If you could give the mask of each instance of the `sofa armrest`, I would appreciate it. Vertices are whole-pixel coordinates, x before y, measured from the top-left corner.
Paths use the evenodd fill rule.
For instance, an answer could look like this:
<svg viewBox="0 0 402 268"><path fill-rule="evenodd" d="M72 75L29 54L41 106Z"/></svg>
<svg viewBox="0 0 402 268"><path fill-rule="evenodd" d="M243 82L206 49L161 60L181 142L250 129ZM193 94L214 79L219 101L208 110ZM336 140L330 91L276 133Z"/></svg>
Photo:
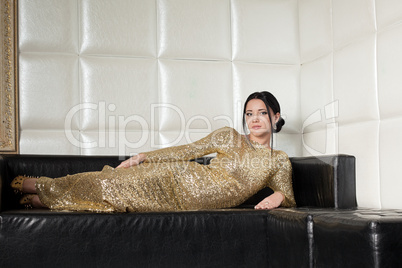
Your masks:
<svg viewBox="0 0 402 268"><path fill-rule="evenodd" d="M301 207L305 206L314 207L353 208L357 207L356 198L355 173L355 156L341 155L334 155L311 157L294 157L290 158L293 170L293 185L297 206Z"/></svg>

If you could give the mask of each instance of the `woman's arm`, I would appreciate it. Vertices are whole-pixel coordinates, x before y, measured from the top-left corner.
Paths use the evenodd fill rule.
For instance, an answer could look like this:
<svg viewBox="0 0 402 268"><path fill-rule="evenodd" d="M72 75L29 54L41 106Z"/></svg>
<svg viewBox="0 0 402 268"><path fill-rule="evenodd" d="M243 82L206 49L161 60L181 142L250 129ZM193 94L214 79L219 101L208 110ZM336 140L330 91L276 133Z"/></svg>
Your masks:
<svg viewBox="0 0 402 268"><path fill-rule="evenodd" d="M194 159L202 156L217 152L219 149L220 145L225 144L230 142L231 134L233 134L234 129L226 127L217 130L213 132L204 138L192 143L185 145L171 147L148 152L141 153L121 163L118 167L129 167L135 165L137 165L142 162L160 162L183 161Z"/></svg>
<svg viewBox="0 0 402 268"><path fill-rule="evenodd" d="M292 169L290 161L287 155L284 153L280 155L277 161L278 168L275 174L269 181L267 185L270 189L274 190L274 193L266 198L256 205L255 209L270 209L275 208L280 206L291 207L297 206L295 201L292 184Z"/></svg>

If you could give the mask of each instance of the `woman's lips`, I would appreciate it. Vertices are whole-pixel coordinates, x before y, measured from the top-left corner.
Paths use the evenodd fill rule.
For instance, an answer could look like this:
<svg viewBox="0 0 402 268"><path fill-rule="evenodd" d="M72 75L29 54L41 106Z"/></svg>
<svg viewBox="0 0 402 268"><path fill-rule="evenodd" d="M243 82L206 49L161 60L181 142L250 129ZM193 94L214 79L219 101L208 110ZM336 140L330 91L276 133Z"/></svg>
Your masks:
<svg viewBox="0 0 402 268"><path fill-rule="evenodd" d="M251 128L256 130L261 128L261 126L254 126Z"/></svg>

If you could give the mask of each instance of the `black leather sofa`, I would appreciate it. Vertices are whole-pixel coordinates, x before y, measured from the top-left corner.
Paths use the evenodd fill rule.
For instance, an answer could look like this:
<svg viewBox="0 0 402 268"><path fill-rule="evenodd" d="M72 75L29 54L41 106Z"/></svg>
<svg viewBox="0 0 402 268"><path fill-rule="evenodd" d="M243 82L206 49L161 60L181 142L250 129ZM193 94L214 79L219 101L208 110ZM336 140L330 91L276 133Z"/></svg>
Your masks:
<svg viewBox="0 0 402 268"><path fill-rule="evenodd" d="M402 210L381 210L356 208L355 181L355 157L346 155L337 155L321 157L299 157L291 158L293 169L293 182L297 208L280 208L272 210L254 210L252 206L270 193L270 189L264 189L239 207L228 209L157 213L94 213L40 210L26 210L18 206L18 198L9 186L12 179L18 175L44 176L55 177L86 171L99 170L106 164L116 166L120 161L116 156L52 156L6 155L0 157L1 201L0 224L0 267L402 267ZM194 160L202 164L209 164L210 157Z"/></svg>

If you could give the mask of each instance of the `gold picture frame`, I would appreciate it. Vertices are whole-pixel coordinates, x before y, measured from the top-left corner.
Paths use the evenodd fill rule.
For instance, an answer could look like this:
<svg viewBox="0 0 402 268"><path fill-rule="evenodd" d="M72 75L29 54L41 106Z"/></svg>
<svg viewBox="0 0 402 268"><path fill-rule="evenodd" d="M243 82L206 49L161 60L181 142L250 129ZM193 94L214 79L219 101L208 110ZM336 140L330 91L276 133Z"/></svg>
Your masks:
<svg viewBox="0 0 402 268"><path fill-rule="evenodd" d="M19 154L19 134L18 111L18 27L18 0L0 0L0 18L1 40L0 48L1 50L1 64L0 87L0 154Z"/></svg>

